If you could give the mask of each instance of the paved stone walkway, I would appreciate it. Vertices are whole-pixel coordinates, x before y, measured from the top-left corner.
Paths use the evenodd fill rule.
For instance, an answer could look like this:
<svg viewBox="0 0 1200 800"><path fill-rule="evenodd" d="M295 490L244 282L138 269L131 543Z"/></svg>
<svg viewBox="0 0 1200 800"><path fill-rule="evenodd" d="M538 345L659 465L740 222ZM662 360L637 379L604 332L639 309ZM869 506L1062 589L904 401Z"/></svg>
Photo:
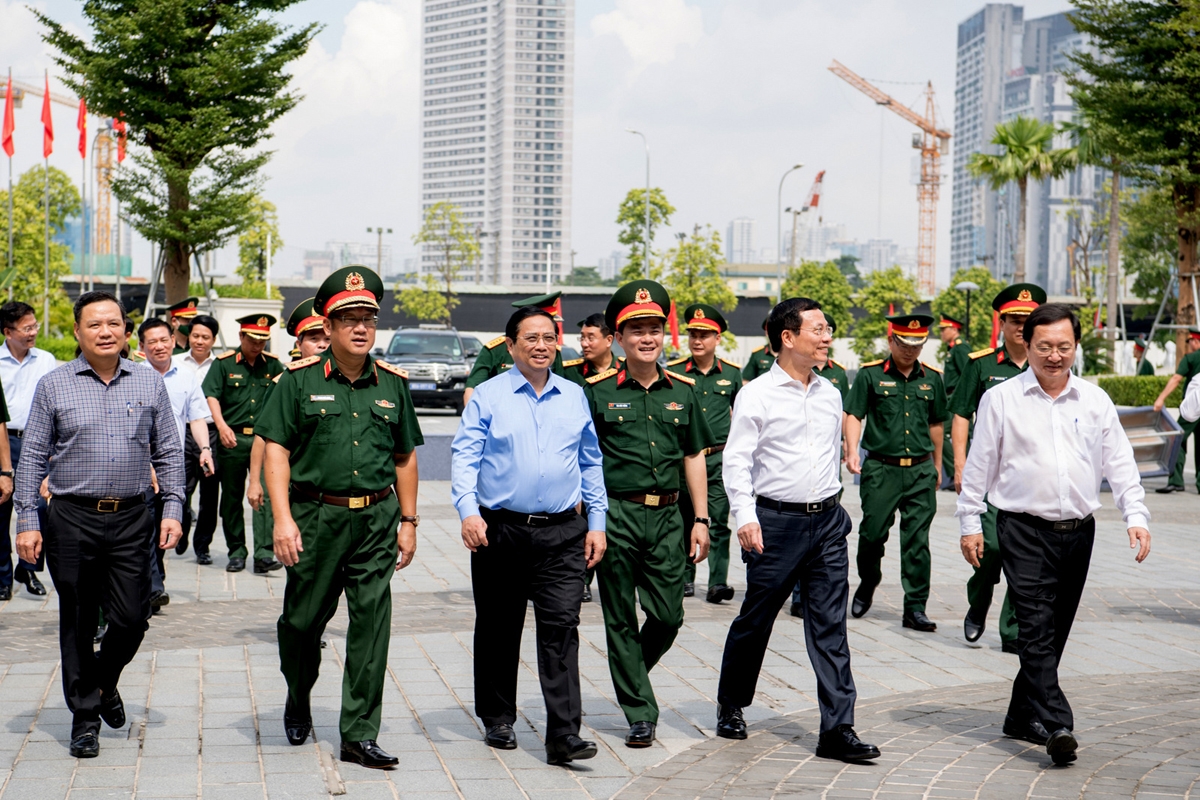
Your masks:
<svg viewBox="0 0 1200 800"><path fill-rule="evenodd" d="M1196 752L1200 653L1200 537L1195 526L1197 495L1150 496L1155 550L1145 565L1135 565L1116 511L1102 511L1089 587L1062 667L1083 744L1076 766L1050 770L1043 752L1001 737L998 727L1017 659L1001 652L993 625L975 646L960 638L968 567L958 553L952 493L942 493L933 532L933 592L928 611L941 627L931 635L901 628L897 553L889 547L884 583L868 616L850 622L852 657L860 695L858 728L885 751L876 765L855 767L815 759L815 686L798 620L780 615L754 703L747 711L752 737L737 744L713 738L715 691L725 633L737 607L687 600L685 625L674 647L652 674L662 711L657 745L642 751L622 746L626 725L612 694L599 605L584 606L581 625L584 735L601 743L598 757L566 769L546 766L541 735L546 720L537 682L531 614L523 643L517 751L490 751L472 711L472 606L468 554L461 544L447 483L427 482L421 487L421 534L416 563L393 578L394 616L381 745L402 757L400 771L376 773L334 761L346 616L340 611L329 627L324 670L313 699L318 740L296 749L285 743L281 720L285 690L273 637L284 585L282 573L229 575L219 546L211 568L171 553L167 583L171 598L121 682L130 724L120 731L103 730L101 757L77 762L65 752L69 726L57 664L57 598L33 598L21 589L0 611L0 798L321 798L593 798L658 796L993 797L1185 797L1200 770ZM855 487L848 483L845 503L855 521L860 517ZM744 587L744 570L735 562L730 582Z"/></svg>

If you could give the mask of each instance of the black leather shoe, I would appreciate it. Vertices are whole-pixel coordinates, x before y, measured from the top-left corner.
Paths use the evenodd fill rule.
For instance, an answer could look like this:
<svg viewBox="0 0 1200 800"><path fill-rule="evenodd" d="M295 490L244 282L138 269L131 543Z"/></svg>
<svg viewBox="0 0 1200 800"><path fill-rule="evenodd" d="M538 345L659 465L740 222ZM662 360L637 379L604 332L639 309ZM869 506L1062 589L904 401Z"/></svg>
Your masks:
<svg viewBox="0 0 1200 800"><path fill-rule="evenodd" d="M264 574L281 569L283 567L282 563L274 559L255 559L252 571L256 574Z"/></svg>
<svg viewBox="0 0 1200 800"><path fill-rule="evenodd" d="M12 589L11 585L7 585L3 586L0 586L0 601L6 601L11 599L12 595Z"/></svg>
<svg viewBox="0 0 1200 800"><path fill-rule="evenodd" d="M101 719L111 728L122 728L126 723L126 715L122 699L118 690L114 688L111 692L107 692L102 694L99 712Z"/></svg>
<svg viewBox="0 0 1200 800"><path fill-rule="evenodd" d="M575 760L583 760L593 758L598 752L596 742L585 740L575 734L567 734L548 741L546 746L547 758L547 763L551 765L559 765L568 763Z"/></svg>
<svg viewBox="0 0 1200 800"><path fill-rule="evenodd" d="M44 586L38 579L34 573L29 571L19 566L14 572L14 580L25 585L27 591L36 596L44 596L48 593Z"/></svg>
<svg viewBox="0 0 1200 800"><path fill-rule="evenodd" d="M1019 655L1020 652L1017 643L1015 642L1002 642L1002 652L1010 654L1015 654Z"/></svg>
<svg viewBox="0 0 1200 800"><path fill-rule="evenodd" d="M695 583L685 583L684 588L684 597L693 597L695 593Z"/></svg>
<svg viewBox="0 0 1200 800"><path fill-rule="evenodd" d="M719 705L717 711L717 719L716 734L722 738L743 740L747 738L747 731L742 708L736 707Z"/></svg>
<svg viewBox="0 0 1200 800"><path fill-rule="evenodd" d="M97 630L94 636L94 643L98 644L102 642L106 634L107 630L107 625L98 626Z"/></svg>
<svg viewBox="0 0 1200 800"><path fill-rule="evenodd" d="M936 631L937 627L936 623L929 619L924 611L913 610L904 612L902 619L902 623L903 627L912 629L923 632L931 632Z"/></svg>
<svg viewBox="0 0 1200 800"><path fill-rule="evenodd" d="M1073 762L1077 759L1076 751L1078 747L1078 743L1071 731L1065 728L1061 728L1050 734L1046 742L1047 753L1056 765L1064 765Z"/></svg>
<svg viewBox="0 0 1200 800"><path fill-rule="evenodd" d="M201 554L197 554L197 564L202 565L212 565L212 560L211 556L207 553L203 553Z"/></svg>
<svg viewBox="0 0 1200 800"><path fill-rule="evenodd" d="M967 642L977 642L985 630L986 624L986 610L979 612L970 607L964 619L964 636Z"/></svg>
<svg viewBox="0 0 1200 800"><path fill-rule="evenodd" d="M187 550L189 542L189 532L185 529L179 541L175 547L175 551L177 555L183 555Z"/></svg>
<svg viewBox="0 0 1200 800"><path fill-rule="evenodd" d="M150 602L151 608L156 612L160 608L169 604L170 600L169 594L164 591L162 592L157 592L151 595Z"/></svg>
<svg viewBox="0 0 1200 800"><path fill-rule="evenodd" d="M517 739L514 730L510 724L501 723L487 727L485 734L485 742L491 747L497 749L512 750L517 748Z"/></svg>
<svg viewBox="0 0 1200 800"><path fill-rule="evenodd" d="M706 594L706 601L710 603L718 604L723 601L732 600L735 595L735 590L730 586L723 584L719 584L714 586L710 586Z"/></svg>
<svg viewBox="0 0 1200 800"><path fill-rule="evenodd" d="M300 708L298 703L294 702L289 692L285 705L284 714L284 726L287 739L291 745L297 746L305 743L312 729L311 712Z"/></svg>
<svg viewBox="0 0 1200 800"><path fill-rule="evenodd" d="M803 608L802 603L796 602L790 603L789 614L794 617L802 619L803 617Z"/></svg>
<svg viewBox="0 0 1200 800"><path fill-rule="evenodd" d="M592 591L590 586L585 585L582 597L582 602L589 603L593 601Z"/></svg>
<svg viewBox="0 0 1200 800"><path fill-rule="evenodd" d="M865 615L872 605L873 599L873 589L866 588L865 585L860 585L854 595L851 607L851 613L854 618L860 618Z"/></svg>
<svg viewBox="0 0 1200 800"><path fill-rule="evenodd" d="M382 750L374 740L365 740L358 742L341 742L340 761L354 763L373 769L391 769L398 764L398 759Z"/></svg>
<svg viewBox="0 0 1200 800"><path fill-rule="evenodd" d="M230 558L229 562L226 568L226 572L239 572L245 569L245 558Z"/></svg>
<svg viewBox="0 0 1200 800"><path fill-rule="evenodd" d="M841 760L850 763L873 760L880 757L880 751L876 746L864 743L860 740L850 724L843 724L829 731L821 733L816 751L818 757Z"/></svg>
<svg viewBox="0 0 1200 800"><path fill-rule="evenodd" d="M1167 494L1177 492L1185 492L1184 486L1168 485L1166 486L1155 489L1155 492L1159 494Z"/></svg>
<svg viewBox="0 0 1200 800"><path fill-rule="evenodd" d="M656 723L642 721L633 723L630 728L625 738L625 743L627 747L634 748L645 748L650 746L655 739Z"/></svg>
<svg viewBox="0 0 1200 800"><path fill-rule="evenodd" d="M1018 721L1006 716L1003 726L1003 732L1006 736L1039 745L1046 745L1048 738L1048 734L1045 728L1039 720L1031 719L1024 721Z"/></svg>
<svg viewBox="0 0 1200 800"><path fill-rule="evenodd" d="M99 743L97 733L89 731L72 738L69 748L70 756L77 758L94 758L98 756L99 752Z"/></svg>

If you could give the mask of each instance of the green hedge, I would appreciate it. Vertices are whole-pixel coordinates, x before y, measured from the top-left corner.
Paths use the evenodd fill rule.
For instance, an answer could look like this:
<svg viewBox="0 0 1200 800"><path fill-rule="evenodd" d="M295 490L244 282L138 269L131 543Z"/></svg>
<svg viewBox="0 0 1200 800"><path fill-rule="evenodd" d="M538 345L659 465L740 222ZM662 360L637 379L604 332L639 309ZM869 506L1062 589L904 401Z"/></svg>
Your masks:
<svg viewBox="0 0 1200 800"><path fill-rule="evenodd" d="M1118 376L1102 377L1098 379L1098 386L1105 391L1116 405L1131 406L1151 406L1165 387L1170 376L1155 376ZM1182 400L1182 386L1175 389L1165 402L1166 407L1178 407Z"/></svg>
<svg viewBox="0 0 1200 800"><path fill-rule="evenodd" d="M70 336L64 337L39 337L35 344L36 347L48 351L54 355L57 360L62 361L69 361L74 359L76 355L75 352L77 345L76 340Z"/></svg>

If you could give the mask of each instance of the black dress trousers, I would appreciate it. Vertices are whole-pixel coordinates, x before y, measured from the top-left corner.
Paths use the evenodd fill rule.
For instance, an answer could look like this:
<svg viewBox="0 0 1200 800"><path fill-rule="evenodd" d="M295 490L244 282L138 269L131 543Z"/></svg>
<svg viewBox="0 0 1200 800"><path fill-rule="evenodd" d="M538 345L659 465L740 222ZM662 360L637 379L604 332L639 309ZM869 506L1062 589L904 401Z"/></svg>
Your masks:
<svg viewBox="0 0 1200 800"><path fill-rule="evenodd" d="M199 462L200 448L191 433L190 426L185 427L185 497L182 526L186 538L189 533L192 520L191 502L194 492L199 488L199 507L194 535L192 539L194 552L198 554L208 553L215 533L218 519L220 479L216 453L216 444L219 440L215 425L208 424L209 437L215 469L212 475L205 476Z"/></svg>
<svg viewBox="0 0 1200 800"><path fill-rule="evenodd" d="M846 622L849 595L847 537L853 527L848 513L840 505L818 514L781 513L760 506L757 511L763 538L763 553L742 550L743 561L747 564L747 586L740 612L731 624L724 649L717 699L721 705L741 708L751 705L773 626L782 607L797 586L800 592L807 651L817 679L822 733L843 724L853 724L856 690L852 676Z"/></svg>
<svg viewBox="0 0 1200 800"><path fill-rule="evenodd" d="M534 601L539 678L547 711L547 739L580 732L582 710L578 661L578 627L586 567L585 544L588 523L581 515L561 524L541 527L506 522L485 508L480 512L487 525L488 546L478 548L471 558L473 592L476 611L474 646L475 710L486 726L515 723L517 686L521 640L528 600Z"/></svg>
<svg viewBox="0 0 1200 800"><path fill-rule="evenodd" d="M68 708L74 713L72 736L99 729L100 693L115 690L122 671L136 654L148 627L150 582L151 515L143 501L124 511L104 513L52 498L47 511L47 527L43 536L50 574L59 597L60 643L64 692ZM101 607L109 629L97 653L93 642Z"/></svg>
<svg viewBox="0 0 1200 800"><path fill-rule="evenodd" d="M1095 520L1090 518L1073 531L1043 530L1044 524L1033 525L1028 517L1000 510L997 519L997 530L1002 566L1018 625L1019 673L1014 681L1008 714L1016 723L1037 718L1050 733L1062 728L1073 729L1073 713L1059 683L1058 669L1086 582L1095 535Z"/></svg>

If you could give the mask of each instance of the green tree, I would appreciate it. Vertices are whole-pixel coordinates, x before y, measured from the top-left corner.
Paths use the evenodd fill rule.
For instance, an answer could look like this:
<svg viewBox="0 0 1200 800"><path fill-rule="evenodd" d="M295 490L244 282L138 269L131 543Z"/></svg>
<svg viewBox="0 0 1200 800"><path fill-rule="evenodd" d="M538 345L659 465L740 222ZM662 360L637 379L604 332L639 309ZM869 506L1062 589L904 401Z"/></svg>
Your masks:
<svg viewBox="0 0 1200 800"><path fill-rule="evenodd" d="M703 230L696 224L690 237L680 237L680 245L667 253L664 259L667 269L661 281L675 303L677 318L682 326L682 313L692 303L706 303L726 312L732 311L738 303L736 295L729 287L721 273L721 266L724 262L719 234L708 225ZM727 332L724 338L727 346L732 347L735 341L731 333Z"/></svg>
<svg viewBox="0 0 1200 800"><path fill-rule="evenodd" d="M453 203L441 201L429 206L421 230L413 236L414 243L423 245L422 252L433 256L435 261L432 273L426 275L421 285L410 287L399 292L399 307L408 315L419 319L439 321L450 325L453 311L460 303L453 289L453 282L457 280L461 271L473 265L480 252L475 232L463 223L459 207Z"/></svg>
<svg viewBox="0 0 1200 800"><path fill-rule="evenodd" d="M842 335L849 331L853 321L850 310L852 306L852 287L838 260L821 263L814 261L804 261L788 270L782 288L782 298L807 297L818 301L825 312L831 316Z"/></svg>
<svg viewBox="0 0 1200 800"><path fill-rule="evenodd" d="M899 265L869 273L864 280L863 288L856 298L858 306L866 312L854 324L852 330L854 338L850 348L864 361L883 357L888 353L885 341L882 348L878 345L886 338L889 307L894 307L895 314L908 313L920 299L916 281L907 275Z"/></svg>
<svg viewBox="0 0 1200 800"><path fill-rule="evenodd" d="M561 285L578 286L602 286L604 282L599 273L597 267L575 267L572 271L565 279L561 281Z"/></svg>
<svg viewBox="0 0 1200 800"><path fill-rule="evenodd" d="M1029 180L1039 181L1065 174L1075 164L1070 150L1052 148L1055 131L1054 125L1023 116L1019 116L995 126L991 143L1003 149L999 154L973 153L967 164L968 171L978 178L986 178L992 189L998 190L1010 183L1016 183L1019 191L1019 209L1013 282L1025 282L1026 217L1027 213L1027 189Z"/></svg>
<svg viewBox="0 0 1200 800"><path fill-rule="evenodd" d="M238 237L239 264L236 271L246 284L261 284L265 294L265 274L267 258L268 237L270 241L270 256L273 262L275 255L284 244L280 233L276 206L260 196L255 196L251 202L251 217L250 224Z"/></svg>
<svg viewBox="0 0 1200 800"><path fill-rule="evenodd" d="M273 124L299 101L299 95L286 90L291 79L288 65L303 54L320 27L313 24L294 30L278 23L277 17L300 0L88 0L81 7L90 30L81 34L35 10L45 29L44 40L59 52L56 62L65 69L67 86L86 99L92 113L123 119L128 125L132 165L120 169L112 187L132 225L147 239L160 244L166 257L165 284L168 303L187 296L191 255L220 246L248 224L261 170L270 154L251 152L269 136Z"/></svg>
<svg viewBox="0 0 1200 800"><path fill-rule="evenodd" d="M844 254L833 260L853 289L857 290L861 288L862 278L858 270L857 264L861 260L857 257L849 254Z"/></svg>
<svg viewBox="0 0 1200 800"><path fill-rule="evenodd" d="M1176 227L1177 219L1172 191L1166 187L1147 187L1136 192L1129 190L1122 192L1122 214L1125 232L1120 244L1122 261L1126 274L1133 277L1132 291L1138 297L1148 301L1147 305L1138 306L1134 312L1135 317L1144 317L1156 313L1174 271L1178 244ZM1171 338L1166 332L1161 332L1161 341Z"/></svg>
<svg viewBox="0 0 1200 800"><path fill-rule="evenodd" d="M616 222L622 227L617 240L622 244L630 247L629 257L620 274L620 285L646 277L646 252L643 233L646 225L646 189L631 189L619 207ZM676 210L668 201L664 192L659 188L655 187L650 189L650 241L653 242L654 229L669 225L671 216ZM651 244L650 255L650 277L657 280L662 276L663 263L655 264L653 245Z"/></svg>
<svg viewBox="0 0 1200 800"><path fill-rule="evenodd" d="M980 286L979 290L971 293L971 304L969 326L969 341L964 334L964 340L972 351L989 347L993 313L991 305L996 296L1007 284L993 277L989 269L983 266L973 266L956 272L948 288L942 290L933 300L931 309L934 316L945 315L966 322L966 293L952 287L966 280Z"/></svg>

